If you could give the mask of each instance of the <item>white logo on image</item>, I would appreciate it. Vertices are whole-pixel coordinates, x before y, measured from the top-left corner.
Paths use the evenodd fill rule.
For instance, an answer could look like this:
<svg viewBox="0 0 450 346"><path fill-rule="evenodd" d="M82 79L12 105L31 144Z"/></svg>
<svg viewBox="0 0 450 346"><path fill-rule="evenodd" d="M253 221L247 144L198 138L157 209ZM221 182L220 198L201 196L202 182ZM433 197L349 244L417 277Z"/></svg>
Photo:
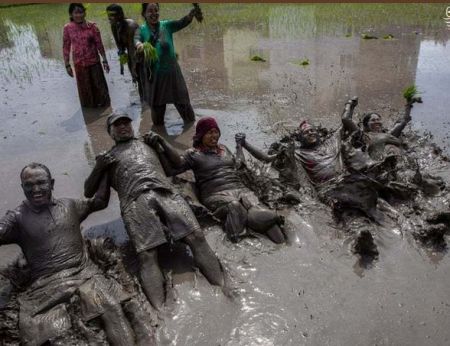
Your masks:
<svg viewBox="0 0 450 346"><path fill-rule="evenodd" d="M448 28L450 28L450 5L448 8L447 6L445 13L445 17L443 18L446 23Z"/></svg>

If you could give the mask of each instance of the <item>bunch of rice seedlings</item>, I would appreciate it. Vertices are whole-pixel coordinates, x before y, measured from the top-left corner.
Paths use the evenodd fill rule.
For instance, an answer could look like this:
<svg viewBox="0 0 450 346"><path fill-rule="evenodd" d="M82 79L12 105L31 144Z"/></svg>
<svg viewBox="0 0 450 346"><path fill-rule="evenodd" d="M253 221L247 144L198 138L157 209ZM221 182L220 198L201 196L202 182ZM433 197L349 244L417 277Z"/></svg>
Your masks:
<svg viewBox="0 0 450 346"><path fill-rule="evenodd" d="M408 104L410 102L419 95L416 85L412 85L404 89L403 93L403 97L407 100Z"/></svg>
<svg viewBox="0 0 450 346"><path fill-rule="evenodd" d="M128 54L121 54L120 53L119 58L120 65L126 65L128 62Z"/></svg>
<svg viewBox="0 0 450 346"><path fill-rule="evenodd" d="M267 61L263 58L257 55L254 56L249 60L254 61L265 62Z"/></svg>
<svg viewBox="0 0 450 346"><path fill-rule="evenodd" d="M378 37L374 36L364 33L361 35L362 39L368 39L366 40L371 39L378 39Z"/></svg>
<svg viewBox="0 0 450 346"><path fill-rule="evenodd" d="M196 19L200 24L203 20L203 14L198 3L192 3L193 6L196 11L194 16L195 16Z"/></svg>
<svg viewBox="0 0 450 346"><path fill-rule="evenodd" d="M390 40L394 39L394 35L390 34L386 35L382 38L386 40Z"/></svg>
<svg viewBox="0 0 450 346"><path fill-rule="evenodd" d="M158 57L156 48L151 45L151 43L147 42L146 41L143 45L144 56L144 60L149 63L152 63L159 59L158 58Z"/></svg>

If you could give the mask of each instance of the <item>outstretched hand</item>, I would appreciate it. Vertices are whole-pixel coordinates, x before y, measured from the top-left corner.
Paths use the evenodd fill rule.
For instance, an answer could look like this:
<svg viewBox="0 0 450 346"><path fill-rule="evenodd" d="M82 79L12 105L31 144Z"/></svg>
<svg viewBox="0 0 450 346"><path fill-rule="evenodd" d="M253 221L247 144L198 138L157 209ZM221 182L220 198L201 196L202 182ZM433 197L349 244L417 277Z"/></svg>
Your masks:
<svg viewBox="0 0 450 346"><path fill-rule="evenodd" d="M154 148L157 147L158 144L162 142L162 137L156 133L152 131L151 131L144 135L144 142L148 145Z"/></svg>
<svg viewBox="0 0 450 346"><path fill-rule="evenodd" d="M358 104L358 97L354 96L356 97L352 97L347 103L351 105L350 106L353 110Z"/></svg>
<svg viewBox="0 0 450 346"><path fill-rule="evenodd" d="M237 133L235 136L235 140L237 145L239 145L244 146L246 141L246 134L244 133Z"/></svg>
<svg viewBox="0 0 450 346"><path fill-rule="evenodd" d="M109 167L109 166L117 161L116 159L111 153L107 152L103 152L96 156L96 166L99 168L103 169Z"/></svg>

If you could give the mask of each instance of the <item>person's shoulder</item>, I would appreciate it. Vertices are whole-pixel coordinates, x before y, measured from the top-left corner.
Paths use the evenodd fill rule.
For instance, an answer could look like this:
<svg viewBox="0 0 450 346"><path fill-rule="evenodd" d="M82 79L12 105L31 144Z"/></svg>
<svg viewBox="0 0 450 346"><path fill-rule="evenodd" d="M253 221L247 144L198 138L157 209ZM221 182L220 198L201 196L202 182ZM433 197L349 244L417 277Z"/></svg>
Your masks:
<svg viewBox="0 0 450 346"><path fill-rule="evenodd" d="M64 30L70 29L71 28L75 26L75 23L73 22L69 22L65 24L63 28L64 28Z"/></svg>
<svg viewBox="0 0 450 346"><path fill-rule="evenodd" d="M127 18L125 19L127 23L130 27L135 28L139 27L139 24L134 20L130 18Z"/></svg>

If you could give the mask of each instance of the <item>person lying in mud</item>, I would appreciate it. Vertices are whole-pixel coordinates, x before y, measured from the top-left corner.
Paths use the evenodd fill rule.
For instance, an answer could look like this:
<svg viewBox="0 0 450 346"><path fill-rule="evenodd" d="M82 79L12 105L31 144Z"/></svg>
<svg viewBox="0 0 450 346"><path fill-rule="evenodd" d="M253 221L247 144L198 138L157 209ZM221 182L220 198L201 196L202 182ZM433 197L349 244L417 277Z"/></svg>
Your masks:
<svg viewBox="0 0 450 346"><path fill-rule="evenodd" d="M220 130L215 119L211 117L204 117L199 120L196 126L196 131L193 142L193 148L188 150L181 156L169 143L156 133L150 132L145 138L145 142L154 147L161 146L163 150L161 154L168 160L174 169L173 174L178 174L184 171L191 169L195 175L196 185L199 192L200 201L208 208L213 211L215 216L223 221L223 227L229 239L233 242L237 242L241 236L245 233L246 227L257 232L265 234L275 243L279 244L285 242L285 237L281 229L283 219L275 212L262 205L256 195L244 185L237 171L237 167L242 163L242 156L236 158L225 145L219 144ZM237 144L249 147L250 145L245 142L245 136L240 135L236 137Z"/></svg>
<svg viewBox="0 0 450 346"><path fill-rule="evenodd" d="M107 120L107 129L115 144L109 152L99 155L96 160L96 165L85 183L85 193L87 197L92 196L97 189L104 176L108 177L107 184L116 190L119 197L122 216L128 235L137 252L140 263L139 273L142 286L147 297L151 303L156 309L160 309L165 301L164 277L158 262L158 250L162 244L177 241L182 241L190 247L196 264L211 284L224 288L224 272L219 261L209 246L195 217L186 201L181 197L165 175L157 154L155 150L134 136L132 125L132 120L127 114L111 114Z"/></svg>
<svg viewBox="0 0 450 346"><path fill-rule="evenodd" d="M54 181L48 168L41 163L31 163L24 167L20 174L21 181L26 200L13 211L9 211L0 221L0 244L16 244L20 246L30 268L31 284L19 297L20 308L19 325L23 345L41 345L50 340L64 339L64 335L71 329L71 320L66 305L70 303L73 296L79 296L82 318L84 322L100 318L104 326L109 342L113 345L135 345L132 329L122 310L121 303L131 298L116 281L105 277L98 267L89 259L80 230L80 223L90 214L107 206L109 198L109 191L106 184L106 179L102 180L94 197L90 199L71 199L65 198L57 199L52 196Z"/></svg>
<svg viewBox="0 0 450 346"><path fill-rule="evenodd" d="M194 122L195 118L195 114L190 102L188 91L184 78L177 60L172 35L176 32L188 26L192 21L198 11L195 7L190 13L179 20L166 20L160 21L159 16L160 7L158 3L142 3L142 15L146 22L138 28L135 33L134 42L137 53L143 56L143 63L139 63L139 74L143 89L143 99L150 106L152 121L155 126L160 126L164 125L164 117L167 104L174 104L185 124ZM153 50L153 58L149 58Z"/></svg>
<svg viewBox="0 0 450 346"><path fill-rule="evenodd" d="M375 160L380 160L389 155L399 155L399 149L402 143L399 138L407 124L411 121L411 112L414 103L422 103L421 97L413 97L407 100L405 107L405 115L390 130L384 129L381 117L378 113L368 113L364 115L362 122L363 126L362 132L352 118L352 112L348 112L343 116L342 121L344 128L348 135L353 137L352 141L355 147L362 147L363 151L367 151L370 157Z"/></svg>
<svg viewBox="0 0 450 346"><path fill-rule="evenodd" d="M121 74L123 74L123 65L127 64L133 80L133 83L138 83L139 93L142 99L142 90L139 78L138 77L136 67L136 59L134 43L134 35L139 26L133 19L127 18L125 16L122 6L115 4L111 4L106 9L106 10L115 42L118 49L118 54L121 66Z"/></svg>

